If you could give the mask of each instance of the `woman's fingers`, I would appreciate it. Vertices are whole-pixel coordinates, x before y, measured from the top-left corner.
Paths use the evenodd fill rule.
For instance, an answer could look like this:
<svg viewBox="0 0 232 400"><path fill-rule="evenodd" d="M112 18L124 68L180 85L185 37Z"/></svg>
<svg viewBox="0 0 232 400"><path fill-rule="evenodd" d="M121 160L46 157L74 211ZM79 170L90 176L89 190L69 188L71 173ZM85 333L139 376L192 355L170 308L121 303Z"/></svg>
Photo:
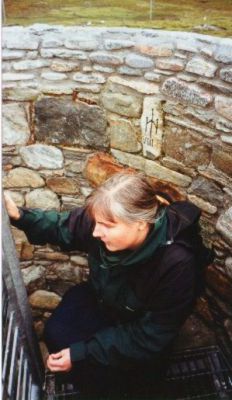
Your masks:
<svg viewBox="0 0 232 400"><path fill-rule="evenodd" d="M47 367L53 372L64 371L69 371L72 367L72 365L70 357L70 350L68 349L64 349L58 353L52 354L48 357L47 363Z"/></svg>
<svg viewBox="0 0 232 400"><path fill-rule="evenodd" d="M6 209L9 216L14 219L16 220L20 218L20 215L19 210L17 206L10 196L8 192L4 192L4 196Z"/></svg>

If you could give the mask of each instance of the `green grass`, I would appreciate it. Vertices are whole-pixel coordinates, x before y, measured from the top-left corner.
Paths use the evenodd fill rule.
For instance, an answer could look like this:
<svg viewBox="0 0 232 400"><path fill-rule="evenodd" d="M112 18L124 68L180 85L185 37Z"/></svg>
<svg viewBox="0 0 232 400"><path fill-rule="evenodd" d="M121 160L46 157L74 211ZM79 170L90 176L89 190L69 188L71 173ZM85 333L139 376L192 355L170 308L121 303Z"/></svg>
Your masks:
<svg viewBox="0 0 232 400"><path fill-rule="evenodd" d="M153 17L150 21L149 14L149 0L64 0L5 0L5 18L4 25L13 25L17 24L26 26L35 23L61 24L64 25L83 25L90 24L94 26L118 26L161 29L187 31L191 31L224 37L232 37L232 0L153 0ZM214 27L215 31L209 28L204 29L195 27L209 26Z"/></svg>

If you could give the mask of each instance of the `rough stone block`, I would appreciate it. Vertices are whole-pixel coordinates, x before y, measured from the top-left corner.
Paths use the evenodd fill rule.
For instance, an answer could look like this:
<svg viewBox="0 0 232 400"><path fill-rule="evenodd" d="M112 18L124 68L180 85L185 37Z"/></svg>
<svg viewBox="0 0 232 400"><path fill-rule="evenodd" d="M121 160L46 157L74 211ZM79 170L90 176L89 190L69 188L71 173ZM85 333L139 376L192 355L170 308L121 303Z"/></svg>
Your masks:
<svg viewBox="0 0 232 400"><path fill-rule="evenodd" d="M122 40L106 39L104 42L104 46L106 50L119 50L121 49L130 48L134 46L135 42L134 42L130 40Z"/></svg>
<svg viewBox="0 0 232 400"><path fill-rule="evenodd" d="M34 171L31 170L23 167L18 167L20 168L15 168L11 170L8 174L8 175L3 178L3 186L7 188L16 187L30 187L32 188L41 187L45 185L44 181L39 174Z"/></svg>
<svg viewBox="0 0 232 400"><path fill-rule="evenodd" d="M171 71L176 72L181 71L183 70L185 66L185 62L181 59L177 58L172 57L174 58L160 58L156 59L155 64L156 67L160 69L170 70Z"/></svg>
<svg viewBox="0 0 232 400"><path fill-rule="evenodd" d="M14 69L18 71L20 71L34 69L46 67L50 65L50 61L46 60L22 60L24 61L19 61L14 63L13 66Z"/></svg>
<svg viewBox="0 0 232 400"><path fill-rule="evenodd" d="M25 51L17 50L13 50L3 49L2 54L2 60L9 60L20 59L24 57L25 55Z"/></svg>
<svg viewBox="0 0 232 400"><path fill-rule="evenodd" d="M163 44L157 45L153 44L147 44L144 42L143 44L139 44L135 46L135 49L142 53L143 54L145 54L149 56L168 57L172 55L173 53L173 49L171 44Z"/></svg>
<svg viewBox="0 0 232 400"><path fill-rule="evenodd" d="M108 79L109 83L110 82L116 83L120 85L122 85L135 90L143 94L158 94L159 92L159 86L153 83L149 83L143 80L135 79L134 80L130 79L122 78L117 76L113 76Z"/></svg>
<svg viewBox="0 0 232 400"><path fill-rule="evenodd" d="M30 130L28 122L28 117L29 111L28 107L23 104L10 103L8 104L3 104L2 107L3 129L3 135L2 140L3 144L10 145L25 145L28 141L30 137Z"/></svg>
<svg viewBox="0 0 232 400"><path fill-rule="evenodd" d="M196 56L189 61L186 66L186 71L199 75L212 78L213 77L215 76L216 71L218 67L217 64L210 62L201 57Z"/></svg>
<svg viewBox="0 0 232 400"><path fill-rule="evenodd" d="M214 56L215 60L224 63L231 63L232 61L232 40L230 40L230 44L223 45L223 44L218 46L214 53Z"/></svg>
<svg viewBox="0 0 232 400"><path fill-rule="evenodd" d="M181 101L199 106L205 107L211 103L212 103L212 97L209 92L204 91L196 85L192 84L187 84L178 80L179 79L173 78L168 78L164 83L162 87L162 91L166 94Z"/></svg>
<svg viewBox="0 0 232 400"><path fill-rule="evenodd" d="M72 59L76 59L84 61L87 60L87 56L83 51L64 49L60 48L54 49L49 48L51 49L41 49L40 52L41 56L45 58L52 58L56 57L61 58L67 59L65 58Z"/></svg>
<svg viewBox="0 0 232 400"><path fill-rule="evenodd" d="M136 76L142 76L143 74L143 72L142 71L138 69L132 68L125 66L121 66L123 67L118 68L118 72L123 75Z"/></svg>
<svg viewBox="0 0 232 400"><path fill-rule="evenodd" d="M109 122L109 130L111 145L112 148L115 148L123 151L135 153L141 150L141 145L138 140L138 133L137 129L133 126L131 122L125 119L116 116L112 116L108 118Z"/></svg>
<svg viewBox="0 0 232 400"><path fill-rule="evenodd" d="M56 194L50 190L48 189L36 189L26 194L25 198L26 200L26 207L33 208L39 208L45 210L55 209L59 211L60 209L60 203L58 198Z"/></svg>
<svg viewBox="0 0 232 400"><path fill-rule="evenodd" d="M224 117L232 121L232 98L221 96L216 96L215 101L215 108L218 113Z"/></svg>
<svg viewBox="0 0 232 400"><path fill-rule="evenodd" d="M77 73L75 74L74 74L72 79L75 81L83 83L92 84L102 84L106 82L106 78L101 74L96 73L86 74L81 73Z"/></svg>
<svg viewBox="0 0 232 400"><path fill-rule="evenodd" d="M125 61L126 65L130 66L129 67L141 69L148 69L153 67L154 65L154 61L150 58L142 56L135 54L130 54L126 57Z"/></svg>
<svg viewBox="0 0 232 400"><path fill-rule="evenodd" d="M43 290L38 290L29 296L29 302L32 307L42 309L50 310L54 310L58 305L62 298L55 293L54 293Z"/></svg>
<svg viewBox="0 0 232 400"><path fill-rule="evenodd" d="M96 148L104 148L108 146L108 139L106 131L106 126L107 124L105 112L98 106L90 105L80 101L72 101L64 99L52 98L44 98L35 103L36 134L38 139L47 143L78 144L84 146L92 146Z"/></svg>
<svg viewBox="0 0 232 400"><path fill-rule="evenodd" d="M225 81L231 83L232 83L232 67L225 67L227 68L222 68L220 71L220 78Z"/></svg>
<svg viewBox="0 0 232 400"><path fill-rule="evenodd" d="M25 147L21 147L20 153L24 161L27 166L33 169L40 169L44 168L51 169L57 169L62 168L63 164L63 156L61 150L55 147L42 144L36 144Z"/></svg>
<svg viewBox="0 0 232 400"><path fill-rule="evenodd" d="M79 62L74 62L58 60L56 60L51 63L50 69L55 72L69 72L76 71L80 69L80 66Z"/></svg>
<svg viewBox="0 0 232 400"><path fill-rule="evenodd" d="M106 65L117 66L123 64L123 58L120 56L113 55L105 52L95 52L90 54L90 60L93 62L100 64Z"/></svg>
<svg viewBox="0 0 232 400"><path fill-rule="evenodd" d="M15 81L28 80L32 80L36 77L35 76L34 74L20 73L12 73L8 72L10 73L4 73L2 76L3 81Z"/></svg>
<svg viewBox="0 0 232 400"><path fill-rule="evenodd" d="M208 202L207 202L199 197L194 195L188 195L188 200L194 204L202 210L208 213L209 214L215 214L217 211L217 207L214 206Z"/></svg>
<svg viewBox="0 0 232 400"><path fill-rule="evenodd" d="M60 194L71 194L75 195L79 193L79 188L78 181L74 179L70 178L62 177L52 177L48 179L47 179L46 183L49 188L53 191Z"/></svg>
<svg viewBox="0 0 232 400"><path fill-rule="evenodd" d="M67 79L67 75L65 73L51 72L44 72L41 74L41 78L46 79L44 80L55 81L61 81Z"/></svg>
<svg viewBox="0 0 232 400"><path fill-rule="evenodd" d="M65 41L65 47L69 49L77 49L85 51L93 51L98 49L99 47L99 43L97 40L89 39L90 40L82 38L81 39L77 38L79 39L69 39Z"/></svg>

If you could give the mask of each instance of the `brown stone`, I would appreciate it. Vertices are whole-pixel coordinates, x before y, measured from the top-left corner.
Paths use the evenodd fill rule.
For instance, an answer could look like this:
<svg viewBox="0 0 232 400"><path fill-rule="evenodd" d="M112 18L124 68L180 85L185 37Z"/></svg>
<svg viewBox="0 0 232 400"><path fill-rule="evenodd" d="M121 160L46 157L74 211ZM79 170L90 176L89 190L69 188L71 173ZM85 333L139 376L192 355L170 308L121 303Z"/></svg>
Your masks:
<svg viewBox="0 0 232 400"><path fill-rule="evenodd" d="M44 323L41 321L35 321L34 324L34 328L38 338L41 338L43 334L44 328Z"/></svg>
<svg viewBox="0 0 232 400"><path fill-rule="evenodd" d="M50 310L54 310L57 306L61 300L61 297L54 293L43 290L37 290L37 291L30 295L29 298L29 302L32 307L42 309Z"/></svg>
<svg viewBox="0 0 232 400"><path fill-rule="evenodd" d="M64 194L72 194L74 195L79 193L79 187L78 182L77 180L72 178L58 177L54 177L47 179L47 186L53 191L57 193Z"/></svg>
<svg viewBox="0 0 232 400"><path fill-rule="evenodd" d="M212 162L215 167L227 174L227 175L232 176L232 164L231 149L221 146L215 146L213 149L212 158Z"/></svg>
<svg viewBox="0 0 232 400"><path fill-rule="evenodd" d="M31 260L33 258L34 246L26 242L24 243L22 243L21 254L20 259L23 260Z"/></svg>
<svg viewBox="0 0 232 400"><path fill-rule="evenodd" d="M207 298L201 297L198 298L196 304L194 311L195 311L200 314L200 315L205 321L209 323L213 323L214 321L213 316L210 310L209 305L206 299Z"/></svg>
<svg viewBox="0 0 232 400"><path fill-rule="evenodd" d="M144 44L140 45L134 46L136 47L134 48L144 54L151 56L167 57L172 55L173 52L171 48L166 46L158 45L147 45Z"/></svg>
<svg viewBox="0 0 232 400"><path fill-rule="evenodd" d="M207 284L218 293L218 295L222 297L225 301L232 303L232 283L227 276L218 271L215 267L211 266L210 265L207 269L206 278Z"/></svg>
<svg viewBox="0 0 232 400"><path fill-rule="evenodd" d="M36 252L34 253L35 259L44 259L54 261L67 261L69 260L69 256L61 253L59 252L54 252L50 253L46 252Z"/></svg>
<svg viewBox="0 0 232 400"><path fill-rule="evenodd" d="M86 164L84 174L87 179L93 186L97 186L104 182L108 178L117 172L121 172L125 171L131 173L135 173L136 171L135 169L124 167L118 164L115 159L111 156L107 154L103 153L98 153L93 156L89 158ZM161 191L169 195L172 199L177 201L186 199L186 196L177 188L173 185L169 183L157 179L153 177L148 177L154 187L155 191Z"/></svg>
<svg viewBox="0 0 232 400"><path fill-rule="evenodd" d="M185 164L189 168L194 168L198 167L202 165L208 165L210 161L211 150L210 146L202 142L202 138L192 133L187 129L168 125L166 128L165 142L164 147L165 155L170 157Z"/></svg>

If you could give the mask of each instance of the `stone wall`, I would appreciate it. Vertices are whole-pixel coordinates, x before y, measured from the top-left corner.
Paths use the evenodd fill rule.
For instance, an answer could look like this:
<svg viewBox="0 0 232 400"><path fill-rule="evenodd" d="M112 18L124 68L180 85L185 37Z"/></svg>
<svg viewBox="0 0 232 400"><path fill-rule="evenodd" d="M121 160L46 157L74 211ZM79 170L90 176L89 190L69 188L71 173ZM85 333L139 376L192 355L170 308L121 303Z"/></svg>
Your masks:
<svg viewBox="0 0 232 400"><path fill-rule="evenodd" d="M208 344L214 341L215 315L220 326L228 336L232 339L232 251L232 159L231 155L232 135L232 40L194 34L151 30L92 28L35 25L27 28L3 27L3 139L4 187L10 191L17 204L46 209L68 210L77 205L82 205L92 188L114 172L126 167L143 171L153 179L154 184L171 194L174 199L187 198L202 209L201 225L205 242L214 247L217 255L214 265L207 269L208 294L214 303L214 315L205 296L200 298L195 311L185 324L180 338L180 345ZM23 233L13 229L17 247L21 260L21 268L33 310L37 332L41 336L44 321L57 304L67 288L85 279L88 271L85 255L77 253L61 253L53 246L33 246L28 243Z"/></svg>

